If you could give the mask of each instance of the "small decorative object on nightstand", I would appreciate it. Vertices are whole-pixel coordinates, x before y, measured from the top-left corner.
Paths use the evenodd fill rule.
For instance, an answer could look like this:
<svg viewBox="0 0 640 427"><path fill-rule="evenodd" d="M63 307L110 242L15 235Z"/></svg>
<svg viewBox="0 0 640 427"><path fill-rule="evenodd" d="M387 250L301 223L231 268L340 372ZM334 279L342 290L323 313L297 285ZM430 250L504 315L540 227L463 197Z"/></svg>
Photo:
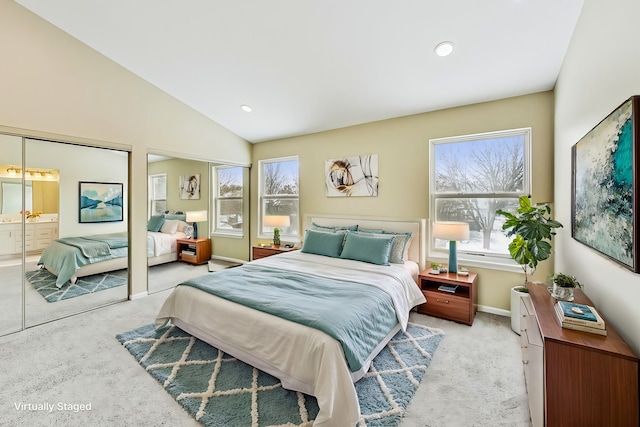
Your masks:
<svg viewBox="0 0 640 427"><path fill-rule="evenodd" d="M277 249L280 245L280 228L286 227L290 227L290 217L287 215L266 215L264 218L264 227L273 227L273 231L274 235L273 240L273 246Z"/></svg>
<svg viewBox="0 0 640 427"><path fill-rule="evenodd" d="M419 276L419 285L427 301L427 302L417 307L419 313L426 314L470 325L472 326L477 308L477 273L467 272L466 276L455 273L441 273L433 276L430 268L421 272Z"/></svg>
<svg viewBox="0 0 640 427"><path fill-rule="evenodd" d="M204 238L197 238L195 239L179 239L176 241L177 245L177 256L178 260L196 265L207 263L211 257L211 244L210 239Z"/></svg>

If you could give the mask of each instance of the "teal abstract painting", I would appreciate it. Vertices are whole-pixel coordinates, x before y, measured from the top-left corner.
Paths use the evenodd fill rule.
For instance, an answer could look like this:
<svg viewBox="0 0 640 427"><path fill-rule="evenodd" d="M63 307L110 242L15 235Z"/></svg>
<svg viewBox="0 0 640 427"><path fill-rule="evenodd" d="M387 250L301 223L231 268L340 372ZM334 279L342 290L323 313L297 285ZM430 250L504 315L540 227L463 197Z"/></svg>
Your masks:
<svg viewBox="0 0 640 427"><path fill-rule="evenodd" d="M637 171L634 159L638 124L636 116L639 97L635 96L626 101L595 127L573 146L573 185L572 234L575 239L634 271L638 269L636 261L637 245L635 222L636 207L635 178Z"/></svg>

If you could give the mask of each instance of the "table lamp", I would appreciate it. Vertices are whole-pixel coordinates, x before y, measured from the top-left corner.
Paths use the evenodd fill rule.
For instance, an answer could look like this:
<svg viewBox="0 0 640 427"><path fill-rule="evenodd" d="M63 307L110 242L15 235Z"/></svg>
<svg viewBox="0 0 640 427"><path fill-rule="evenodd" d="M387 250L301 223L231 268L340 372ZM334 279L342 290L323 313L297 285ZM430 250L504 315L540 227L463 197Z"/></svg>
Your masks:
<svg viewBox="0 0 640 427"><path fill-rule="evenodd" d="M445 222L434 222L433 227L433 237L440 239L449 240L449 260L448 271L452 273L457 273L457 252L456 243L457 241L466 240L469 238L469 224L464 222L458 222L449 221Z"/></svg>
<svg viewBox="0 0 640 427"><path fill-rule="evenodd" d="M196 240L198 236L197 227L197 222L207 221L207 211L186 211L186 222L192 222L194 230L193 237Z"/></svg>
<svg viewBox="0 0 640 427"><path fill-rule="evenodd" d="M274 231L273 246L277 248L280 246L280 227L290 227L290 217L287 215L266 215L264 218L264 227L274 227Z"/></svg>

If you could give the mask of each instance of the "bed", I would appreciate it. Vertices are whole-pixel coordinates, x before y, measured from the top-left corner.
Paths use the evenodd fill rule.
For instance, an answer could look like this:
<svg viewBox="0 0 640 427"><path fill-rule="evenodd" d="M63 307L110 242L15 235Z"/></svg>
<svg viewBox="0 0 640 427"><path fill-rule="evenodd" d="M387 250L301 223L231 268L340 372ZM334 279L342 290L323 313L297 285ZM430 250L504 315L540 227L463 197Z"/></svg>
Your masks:
<svg viewBox="0 0 640 427"><path fill-rule="evenodd" d="M426 301L415 282L425 262L424 229L426 220L380 219L313 215L305 218L305 239L301 251L295 251L256 260L242 266L186 281L177 286L162 306L156 318L156 327L169 322L204 341L280 379L283 387L315 396L320 410L313 426L354 426L361 416L354 385L368 370L372 360L399 330L405 328L411 308ZM401 251L404 263L378 263L377 250L362 250L362 239L370 246L386 248L401 240L406 233L412 233L407 246ZM332 255L339 238L332 235L343 235L339 256L322 254L326 245ZM319 250L312 245L319 240L324 241ZM336 323L338 331L332 330L332 323Z"/></svg>
<svg viewBox="0 0 640 427"><path fill-rule="evenodd" d="M56 276L56 285L59 289L67 282L76 283L77 278L111 271L128 268L128 241L127 232L61 238L54 240L44 249L38 262L38 267L46 269ZM153 226L151 231L147 231L147 253L149 266L171 262L177 260L177 240L187 238L184 229L188 224L179 219L164 219L155 223L159 226Z"/></svg>

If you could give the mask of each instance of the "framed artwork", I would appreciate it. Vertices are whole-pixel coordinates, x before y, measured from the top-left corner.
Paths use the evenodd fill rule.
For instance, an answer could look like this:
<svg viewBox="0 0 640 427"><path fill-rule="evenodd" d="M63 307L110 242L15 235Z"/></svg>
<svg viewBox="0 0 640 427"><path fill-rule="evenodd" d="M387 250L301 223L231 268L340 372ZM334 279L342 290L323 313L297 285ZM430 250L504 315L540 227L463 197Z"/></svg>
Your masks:
<svg viewBox="0 0 640 427"><path fill-rule="evenodd" d="M123 183L112 183L79 181L79 223L94 223L123 221L123 212L124 208L123 201Z"/></svg>
<svg viewBox="0 0 640 427"><path fill-rule="evenodd" d="M180 176L180 199L187 200L200 200L200 174L192 174L190 175L186 175Z"/></svg>
<svg viewBox="0 0 640 427"><path fill-rule="evenodd" d="M378 155L362 155L353 157L325 160L325 169L326 197L332 197L365 196L378 196Z"/></svg>
<svg viewBox="0 0 640 427"><path fill-rule="evenodd" d="M637 167L639 124L638 115L640 104L640 96L633 96L627 100L603 120L572 147L572 238L592 248L614 261L635 272L640 272L638 261L639 248L638 243L638 198L637 189L639 176Z"/></svg>

